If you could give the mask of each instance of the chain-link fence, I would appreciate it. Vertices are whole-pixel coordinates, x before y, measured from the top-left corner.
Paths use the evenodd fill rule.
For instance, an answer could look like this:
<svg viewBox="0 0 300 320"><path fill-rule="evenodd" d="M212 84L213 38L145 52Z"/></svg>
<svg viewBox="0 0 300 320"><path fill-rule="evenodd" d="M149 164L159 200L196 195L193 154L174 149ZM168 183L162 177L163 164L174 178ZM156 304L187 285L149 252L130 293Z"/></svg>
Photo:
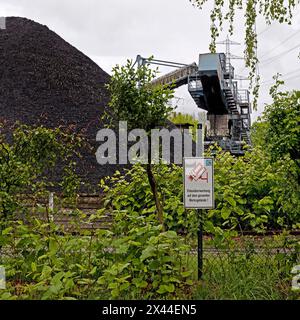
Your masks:
<svg viewBox="0 0 300 320"><path fill-rule="evenodd" d="M246 236L240 236L229 240L205 236L203 244L203 259L202 280L203 284L197 294L197 298L203 299L288 299L300 297L300 292L297 285L298 278L297 267L300 263L299 237L284 233L273 236L266 235ZM196 250L194 253L195 257L194 262L197 269Z"/></svg>

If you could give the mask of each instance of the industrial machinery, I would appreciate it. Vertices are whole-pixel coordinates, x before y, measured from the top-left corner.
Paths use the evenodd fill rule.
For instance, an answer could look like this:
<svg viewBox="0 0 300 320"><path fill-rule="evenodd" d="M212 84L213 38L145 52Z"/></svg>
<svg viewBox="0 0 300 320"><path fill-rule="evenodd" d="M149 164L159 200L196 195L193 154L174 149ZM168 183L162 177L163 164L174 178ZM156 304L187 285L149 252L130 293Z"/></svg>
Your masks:
<svg viewBox="0 0 300 320"><path fill-rule="evenodd" d="M249 96L249 91L245 89L239 89L237 80L235 80L234 69L230 62L230 58L226 58L225 53L208 53L204 54L200 54L198 63L186 64L154 59L147 59L137 55L137 63L139 66L147 63L177 68L175 70L160 77L153 80L152 84L171 85L174 89L184 85L188 85L188 90L198 107L207 111L207 118L210 124L206 131L205 144L207 147L211 144L217 143L225 150L229 151L233 154L239 155L244 153L243 144L251 145L250 134L250 130L251 120L250 116L251 112L251 106Z"/></svg>

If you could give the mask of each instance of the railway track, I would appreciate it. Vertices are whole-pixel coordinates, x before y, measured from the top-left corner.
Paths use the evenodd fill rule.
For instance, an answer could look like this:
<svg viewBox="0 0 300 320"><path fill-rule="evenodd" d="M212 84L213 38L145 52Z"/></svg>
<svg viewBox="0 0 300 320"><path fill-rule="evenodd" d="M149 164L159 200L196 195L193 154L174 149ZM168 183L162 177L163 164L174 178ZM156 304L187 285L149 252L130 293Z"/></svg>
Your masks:
<svg viewBox="0 0 300 320"><path fill-rule="evenodd" d="M19 196L23 201L24 207L27 207L30 213L45 222L52 221L59 226L64 226L64 229L71 231L75 229L94 231L101 229L110 229L113 222L113 216L112 212L107 212L99 217L97 218L97 211L103 208L103 197L100 195L80 194L74 203L69 203L60 195L56 195L54 201L53 210L50 210L49 205L49 200L44 198L36 199L29 196ZM269 236L273 236L281 234L283 230L266 230L263 234L251 231L246 231L240 232L236 238L237 241L242 236L250 237L254 237L258 240ZM292 230L288 232L292 236L300 236L300 230ZM209 237L210 235L206 233L203 235ZM92 219L91 218L94 214L96 218ZM21 214L18 218L24 218Z"/></svg>

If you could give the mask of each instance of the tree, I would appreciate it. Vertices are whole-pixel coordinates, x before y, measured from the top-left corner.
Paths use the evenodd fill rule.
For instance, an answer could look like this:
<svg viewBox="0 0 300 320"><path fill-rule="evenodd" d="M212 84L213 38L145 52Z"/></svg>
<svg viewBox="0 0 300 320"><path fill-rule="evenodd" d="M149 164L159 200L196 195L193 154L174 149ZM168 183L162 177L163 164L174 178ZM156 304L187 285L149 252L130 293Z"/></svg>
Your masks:
<svg viewBox="0 0 300 320"><path fill-rule="evenodd" d="M282 92L278 91L278 86L284 83L276 78L276 84L271 88L270 93L273 99L273 103L266 106L263 115L262 120L267 123L266 127L265 140L267 146L271 153L272 158L275 160L281 158L285 155L289 155L291 159L295 162L299 169L300 169L300 91ZM299 171L299 179L300 177L300 170Z"/></svg>
<svg viewBox="0 0 300 320"><path fill-rule="evenodd" d="M300 189L300 91L282 92L278 89L284 82L279 79L279 75L274 76L275 84L271 87L270 91L273 101L270 105L265 106L265 109L261 117L252 125L251 132L251 136L253 143L253 152L260 152L261 156L259 160L259 165L263 167L263 163L270 164L264 168L261 180L268 176L270 189L265 184L262 190L265 192L269 189L268 193L271 194L276 209L273 213L273 217L278 216L279 221L284 221L299 228L298 220L299 222L300 203L299 199ZM259 169L255 168L249 175L250 180ZM259 187L259 181L255 184ZM257 158L255 154L253 158Z"/></svg>
<svg viewBox="0 0 300 320"><path fill-rule="evenodd" d="M253 147L266 147L266 136L268 128L268 123L260 118L258 118L258 120L252 124L251 129L251 140Z"/></svg>
<svg viewBox="0 0 300 320"><path fill-rule="evenodd" d="M50 188L55 187L62 187L63 191L75 190L78 185L74 171L74 156L79 155L77 151L81 143L81 139L70 134L62 132L59 128L54 129L50 129L43 127L29 127L25 126L19 126L13 130L13 135L12 139L7 139L6 135L0 135L0 221L5 221L13 215L16 211L21 209L19 194L29 194L33 195L36 193L42 194ZM61 169L61 182L51 177L54 169L56 173Z"/></svg>
<svg viewBox="0 0 300 320"><path fill-rule="evenodd" d="M194 141L197 141L197 131L199 122L196 118L189 114L172 112L172 113L169 118L170 121L176 125L182 125L189 124L192 129L192 137Z"/></svg>
<svg viewBox="0 0 300 320"><path fill-rule="evenodd" d="M108 87L111 97L109 105L114 116L120 121L127 121L127 126L129 130L138 128L146 131L149 139L151 129L165 125L172 108L168 105L168 101L173 97L173 92L170 88L161 86L152 86L151 82L155 77L158 72L149 68L149 65L143 65L135 69L132 62L128 60L126 66L121 66L117 65L113 70L113 74ZM152 170L151 157L151 143L148 143L148 160L146 166L148 179L154 198L157 211L158 219L163 227L163 212L158 193L156 180Z"/></svg>
<svg viewBox="0 0 300 320"><path fill-rule="evenodd" d="M274 21L291 24L292 15L300 0L290 0L286 1L280 0L230 0L226 1L222 0L213 0L214 5L210 15L211 21L211 40L210 48L211 52L215 52L216 48L216 41L223 26L224 21L229 22L229 30L230 35L234 35L234 19L237 11L241 11L244 15L245 19L245 49L244 51L246 67L250 67L250 72L249 76L251 81L250 85L253 89L254 101L254 107L256 107L259 88L259 77L256 72L257 60L257 41L256 22L259 16L263 17L268 25L269 25ZM209 0L189 0L193 5L201 9Z"/></svg>

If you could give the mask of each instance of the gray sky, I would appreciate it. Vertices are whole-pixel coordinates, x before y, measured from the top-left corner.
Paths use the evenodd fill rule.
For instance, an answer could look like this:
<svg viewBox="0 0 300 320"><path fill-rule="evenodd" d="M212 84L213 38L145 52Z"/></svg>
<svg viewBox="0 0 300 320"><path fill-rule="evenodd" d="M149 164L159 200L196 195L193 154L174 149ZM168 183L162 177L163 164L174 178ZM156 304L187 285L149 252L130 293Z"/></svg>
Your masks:
<svg viewBox="0 0 300 320"><path fill-rule="evenodd" d="M208 52L208 47L210 40L210 25L209 14L212 1L201 11L193 7L188 0L75 0L0 0L0 16L20 16L29 18L47 26L91 58L105 71L110 72L112 66L118 63L123 64L127 58L134 59L138 53L145 56L153 55L159 59L188 63L197 62L198 54ZM300 67L298 56L300 49L300 22L300 10L298 10L291 26L275 24L267 27L263 21L258 21L257 30L259 34L259 49L258 54L261 61L259 68L262 80L262 85L258 111L253 113L253 118L260 114L265 103L271 102L268 93L269 88L272 83L272 76L278 72L283 73L283 79L287 79L285 89L299 89ZM175 95L184 98L180 105L179 111L192 113L198 110L189 96L185 87L181 87ZM236 22L236 32L232 40L243 43L244 21L242 15L238 14ZM235 60L234 64L239 75L248 75L243 66L243 61ZM243 46L232 46L232 53L236 55L243 55ZM226 38L226 31L220 35L220 41ZM296 48L283 56L282 53L295 47ZM219 46L217 51L225 51L224 46ZM162 72L169 71L163 68ZM245 81L244 86L248 85Z"/></svg>

